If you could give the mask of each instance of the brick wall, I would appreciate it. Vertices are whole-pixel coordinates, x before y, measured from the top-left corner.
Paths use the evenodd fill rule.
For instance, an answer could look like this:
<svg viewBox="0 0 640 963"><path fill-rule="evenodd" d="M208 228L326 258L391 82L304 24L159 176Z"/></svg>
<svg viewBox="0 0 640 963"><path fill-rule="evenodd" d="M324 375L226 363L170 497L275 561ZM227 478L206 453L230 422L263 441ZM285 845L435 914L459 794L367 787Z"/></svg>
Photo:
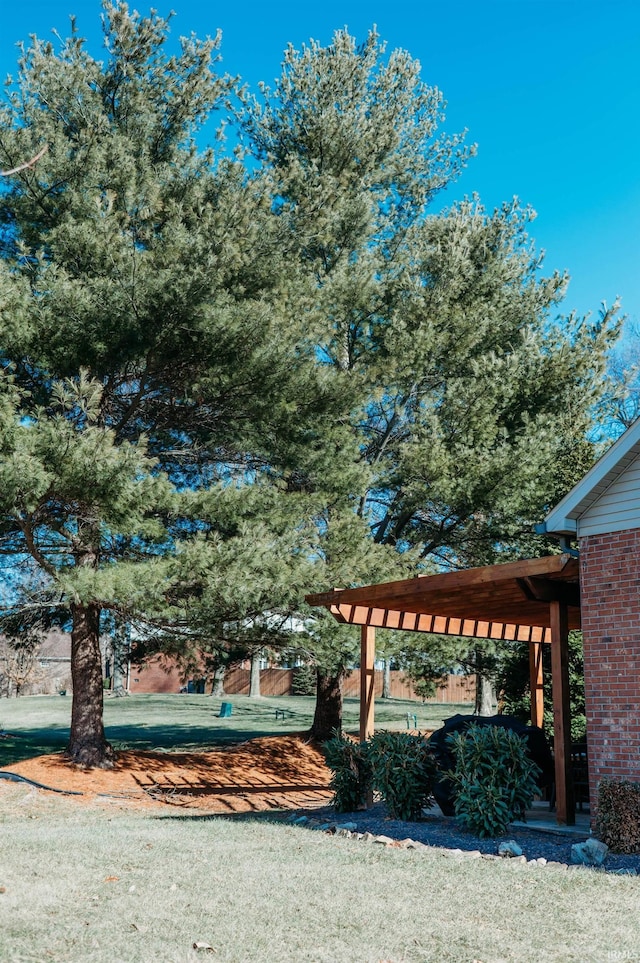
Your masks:
<svg viewBox="0 0 640 963"><path fill-rule="evenodd" d="M580 541L581 601L585 672L585 688L591 800L595 802L597 785L604 776L640 780L640 528L611 534L583 537Z"/></svg>

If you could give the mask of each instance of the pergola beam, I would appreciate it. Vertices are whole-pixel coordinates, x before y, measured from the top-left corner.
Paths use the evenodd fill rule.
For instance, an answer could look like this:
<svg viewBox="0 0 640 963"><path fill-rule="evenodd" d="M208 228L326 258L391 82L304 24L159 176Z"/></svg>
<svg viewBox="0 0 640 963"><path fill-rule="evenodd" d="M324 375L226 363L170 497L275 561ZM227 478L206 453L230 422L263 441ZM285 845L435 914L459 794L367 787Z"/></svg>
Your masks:
<svg viewBox="0 0 640 963"><path fill-rule="evenodd" d="M544 706L543 678L542 643L533 641L529 643L529 659L530 681L531 707L531 724L539 728L543 728Z"/></svg>
<svg viewBox="0 0 640 963"><path fill-rule="evenodd" d="M370 626L362 626L361 631L360 687L360 741L365 742L373 735L375 720L375 628Z"/></svg>
<svg viewBox="0 0 640 963"><path fill-rule="evenodd" d="M343 603L330 605L331 614L341 623L390 629L460 637L493 639L498 641L551 642L551 630L542 626L519 625L508 623L433 615L402 610L396 610Z"/></svg>

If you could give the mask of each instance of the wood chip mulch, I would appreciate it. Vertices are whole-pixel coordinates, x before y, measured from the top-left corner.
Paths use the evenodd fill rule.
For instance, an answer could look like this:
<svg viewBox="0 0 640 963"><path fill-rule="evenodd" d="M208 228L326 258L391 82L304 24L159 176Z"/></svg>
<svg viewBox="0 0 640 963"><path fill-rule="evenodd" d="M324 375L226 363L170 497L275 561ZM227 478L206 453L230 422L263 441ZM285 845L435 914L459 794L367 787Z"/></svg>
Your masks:
<svg viewBox="0 0 640 963"><path fill-rule="evenodd" d="M328 804L332 796L328 786L331 775L325 764L322 752L302 736L291 735L259 738L233 747L199 753L136 751L119 751L113 770L83 769L70 763L60 754L46 755L23 761L5 769L52 788L81 794L66 797L81 804L100 802L138 808L175 806L217 814L305 808Z"/></svg>

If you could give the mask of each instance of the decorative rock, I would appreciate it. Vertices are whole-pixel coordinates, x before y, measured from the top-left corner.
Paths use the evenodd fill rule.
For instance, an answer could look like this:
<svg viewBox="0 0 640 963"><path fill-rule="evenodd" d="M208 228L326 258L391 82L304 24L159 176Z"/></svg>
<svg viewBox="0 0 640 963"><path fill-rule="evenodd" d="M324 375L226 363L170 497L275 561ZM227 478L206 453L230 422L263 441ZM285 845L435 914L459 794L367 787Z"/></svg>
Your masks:
<svg viewBox="0 0 640 963"><path fill-rule="evenodd" d="M336 831L336 835L341 837L350 838L352 834L350 830L345 827L337 827Z"/></svg>
<svg viewBox="0 0 640 963"><path fill-rule="evenodd" d="M349 832L353 832L357 831L357 824L354 822L347 822L345 823L336 825L336 830L338 833L342 830L348 830Z"/></svg>
<svg viewBox="0 0 640 963"><path fill-rule="evenodd" d="M363 842L370 842L374 841L375 838L373 833L368 832L366 832L362 834L361 838Z"/></svg>
<svg viewBox="0 0 640 963"><path fill-rule="evenodd" d="M572 862L579 865L592 866L602 866L609 850L608 846L595 838L590 838L584 842L572 845L571 850L571 854Z"/></svg>
<svg viewBox="0 0 640 963"><path fill-rule="evenodd" d="M308 823L309 822L308 817L307 817L303 815L298 817L294 819L294 825L304 825Z"/></svg>
<svg viewBox="0 0 640 963"><path fill-rule="evenodd" d="M518 857L523 855L523 851L519 844L514 839L502 842L498 845L497 854L502 857Z"/></svg>
<svg viewBox="0 0 640 963"><path fill-rule="evenodd" d="M546 865L554 868L563 870L567 870L567 864L562 862L549 860Z"/></svg>
<svg viewBox="0 0 640 963"><path fill-rule="evenodd" d="M383 835L378 835L374 837L373 842L377 844L386 845L392 844L394 841L390 837Z"/></svg>
<svg viewBox="0 0 640 963"><path fill-rule="evenodd" d="M470 858L481 858L482 854L479 850L464 851L463 849L462 853L465 857Z"/></svg>

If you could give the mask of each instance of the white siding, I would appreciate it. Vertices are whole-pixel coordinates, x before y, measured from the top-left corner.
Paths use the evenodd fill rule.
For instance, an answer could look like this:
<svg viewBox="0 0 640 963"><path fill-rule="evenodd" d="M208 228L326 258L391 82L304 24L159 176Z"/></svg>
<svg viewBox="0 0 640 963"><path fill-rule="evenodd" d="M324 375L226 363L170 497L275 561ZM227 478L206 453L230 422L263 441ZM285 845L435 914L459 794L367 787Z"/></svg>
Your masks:
<svg viewBox="0 0 640 963"><path fill-rule="evenodd" d="M615 532L630 529L640 528L640 455L611 483L607 490L578 518L578 537Z"/></svg>

